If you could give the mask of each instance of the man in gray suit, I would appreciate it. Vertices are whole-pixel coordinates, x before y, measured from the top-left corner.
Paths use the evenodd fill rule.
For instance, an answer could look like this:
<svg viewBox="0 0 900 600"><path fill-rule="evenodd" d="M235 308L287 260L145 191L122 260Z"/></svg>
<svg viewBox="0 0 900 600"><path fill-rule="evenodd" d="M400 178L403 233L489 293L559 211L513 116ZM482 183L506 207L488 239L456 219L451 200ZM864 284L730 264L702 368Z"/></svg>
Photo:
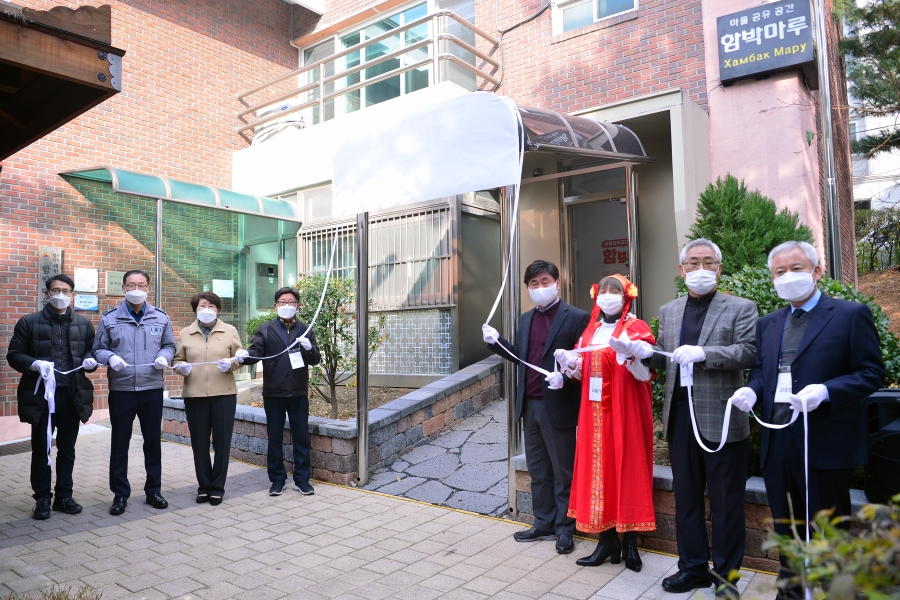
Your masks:
<svg viewBox="0 0 900 600"><path fill-rule="evenodd" d="M737 594L730 572L740 568L746 540L743 504L749 456L749 420L744 412L733 411L723 436L725 410L734 391L743 386L743 370L754 365L757 306L751 301L717 292L716 287L722 268L722 253L713 242L702 238L686 243L680 254L680 270L690 294L660 307L657 345L647 363L653 368L667 370L663 423L672 466L676 514L676 538L679 556L678 573L663 580L662 587L671 593L682 593L730 580L732 585L718 587L717 595ZM710 549L705 521L704 488L708 488L712 528L713 573L709 572ZM618 352L629 355L647 356L649 348L637 349L635 341L623 345L611 339L610 344ZM688 376L693 375L691 390L697 427L707 451L695 439L689 408ZM673 354L670 359L659 351Z"/></svg>

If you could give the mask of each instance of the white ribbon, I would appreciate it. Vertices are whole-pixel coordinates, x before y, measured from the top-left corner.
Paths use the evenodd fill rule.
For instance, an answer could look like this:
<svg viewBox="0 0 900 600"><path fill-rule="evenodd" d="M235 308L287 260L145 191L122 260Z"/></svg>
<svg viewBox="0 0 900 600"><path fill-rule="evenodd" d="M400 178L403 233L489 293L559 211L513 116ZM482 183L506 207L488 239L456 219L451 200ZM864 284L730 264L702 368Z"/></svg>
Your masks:
<svg viewBox="0 0 900 600"><path fill-rule="evenodd" d="M48 411L46 435L47 455L47 462L48 466L52 466L50 452L52 441L53 428L52 423L52 415L55 414L55 394L56 388L55 369L53 369L45 379L41 374L36 384L34 392L36 396L42 382L44 383L44 398L48 404Z"/></svg>
<svg viewBox="0 0 900 600"><path fill-rule="evenodd" d="M761 426L775 430L783 429L795 423L800 413L803 413L804 445L804 472L805 494L806 544L809 544L809 491L808 442L808 425L807 398L799 395L803 407L802 411L795 409L789 422L784 424L778 425L765 422L758 417L751 409L750 413ZM707 447L703 442L699 432L693 406L692 386L687 386L689 409L694 436L699 446L707 452L712 453L720 451L726 442L728 435L728 428L733 404L728 400L723 421L721 438L718 447L714 450ZM694 369L691 362L687 368ZM660 354L671 355L659 351Z"/></svg>

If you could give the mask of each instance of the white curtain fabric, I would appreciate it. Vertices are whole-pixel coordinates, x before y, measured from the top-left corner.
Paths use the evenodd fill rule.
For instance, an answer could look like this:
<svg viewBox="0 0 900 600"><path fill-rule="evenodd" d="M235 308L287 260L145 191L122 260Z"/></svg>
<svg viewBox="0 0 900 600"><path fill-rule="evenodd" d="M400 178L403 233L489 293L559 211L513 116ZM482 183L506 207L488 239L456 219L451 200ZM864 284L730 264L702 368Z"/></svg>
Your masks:
<svg viewBox="0 0 900 600"><path fill-rule="evenodd" d="M342 140L334 158L332 217L338 217L452 196L459 194L516 184L520 178L518 123L513 102L489 93L475 92L429 106L420 107L395 115L393 119L368 121Z"/></svg>

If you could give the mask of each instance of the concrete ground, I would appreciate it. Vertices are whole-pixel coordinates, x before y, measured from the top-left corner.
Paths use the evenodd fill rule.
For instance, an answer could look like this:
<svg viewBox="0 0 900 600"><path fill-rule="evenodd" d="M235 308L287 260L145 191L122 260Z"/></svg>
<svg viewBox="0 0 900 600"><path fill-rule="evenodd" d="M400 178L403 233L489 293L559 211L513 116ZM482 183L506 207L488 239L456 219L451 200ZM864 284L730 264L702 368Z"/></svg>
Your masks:
<svg viewBox="0 0 900 600"><path fill-rule="evenodd" d="M316 495L307 497L291 491L280 497L269 497L265 469L231 461L225 501L218 507L193 503L196 491L191 451L185 446L163 442L163 493L171 507L159 512L142 503L143 472L140 436L134 437L130 454L131 481L135 490L125 516L111 517L107 512L111 498L107 485L109 431L95 425L78 439L75 475L77 499L86 509L76 517L54 512L49 520L40 522L30 519L29 452L0 457L0 598L9 593L33 593L55 584L77 588L83 585L102 591L102 598L238 598L327 598L356 599L405 598L415 600L438 598L585 598L678 600L692 596L665 594L659 580L676 570L674 557L644 553L644 570L637 574L609 564L596 568L577 568L575 559L590 552L594 543L578 539L574 554L557 556L552 542L521 544L511 540L521 524L356 489L316 483ZM744 572L740 586L746 598L773 599L773 576ZM710 597L711 590L694 595Z"/></svg>
<svg viewBox="0 0 900 600"><path fill-rule="evenodd" d="M506 400L498 400L465 418L458 424L403 455L390 466L379 469L370 479L366 489L487 515L500 515L506 511L508 503Z"/></svg>

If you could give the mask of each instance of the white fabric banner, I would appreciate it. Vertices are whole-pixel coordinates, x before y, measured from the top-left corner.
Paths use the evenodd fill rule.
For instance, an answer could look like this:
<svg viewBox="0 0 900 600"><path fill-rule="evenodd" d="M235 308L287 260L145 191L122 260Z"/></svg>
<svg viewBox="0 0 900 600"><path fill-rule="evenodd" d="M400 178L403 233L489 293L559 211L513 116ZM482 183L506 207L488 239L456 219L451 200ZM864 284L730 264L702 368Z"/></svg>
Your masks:
<svg viewBox="0 0 900 600"><path fill-rule="evenodd" d="M520 177L518 122L512 102L490 93L474 92L436 104L413 109L387 120L373 121L342 140L334 159L332 217L338 217L516 184Z"/></svg>

